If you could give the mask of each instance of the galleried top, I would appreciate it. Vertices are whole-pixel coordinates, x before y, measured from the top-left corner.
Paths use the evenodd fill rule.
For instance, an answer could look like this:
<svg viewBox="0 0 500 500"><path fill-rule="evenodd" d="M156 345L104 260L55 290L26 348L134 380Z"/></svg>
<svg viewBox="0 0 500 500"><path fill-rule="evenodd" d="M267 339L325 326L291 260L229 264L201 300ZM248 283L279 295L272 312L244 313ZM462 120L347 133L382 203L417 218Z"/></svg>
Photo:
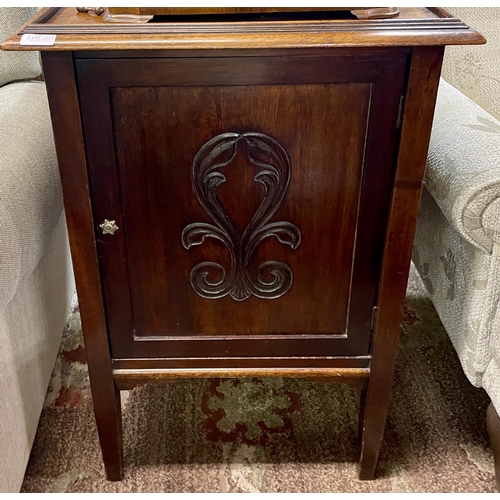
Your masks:
<svg viewBox="0 0 500 500"><path fill-rule="evenodd" d="M79 8L44 8L20 30L3 43L2 50L82 50L205 49L253 49L276 48L410 46L433 45L481 44L486 42L483 36L441 8L409 7L260 8L254 7L217 8L141 7ZM36 35L53 35L51 43L36 45ZM22 35L33 35L27 46Z"/></svg>

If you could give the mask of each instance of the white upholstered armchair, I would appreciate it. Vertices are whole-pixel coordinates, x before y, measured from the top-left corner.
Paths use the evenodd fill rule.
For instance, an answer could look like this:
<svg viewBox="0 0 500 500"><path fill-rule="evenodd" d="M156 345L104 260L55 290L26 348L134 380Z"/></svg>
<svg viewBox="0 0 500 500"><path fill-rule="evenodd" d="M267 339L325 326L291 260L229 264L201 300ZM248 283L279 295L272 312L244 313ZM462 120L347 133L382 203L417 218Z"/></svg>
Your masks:
<svg viewBox="0 0 500 500"><path fill-rule="evenodd" d="M413 260L447 332L457 352L465 373L472 384L485 389L492 402L488 410L487 423L494 454L498 485L500 478L500 338L500 120L500 8L453 8L448 9L487 37L486 46L447 49L436 109L429 151L425 183L413 254Z"/></svg>

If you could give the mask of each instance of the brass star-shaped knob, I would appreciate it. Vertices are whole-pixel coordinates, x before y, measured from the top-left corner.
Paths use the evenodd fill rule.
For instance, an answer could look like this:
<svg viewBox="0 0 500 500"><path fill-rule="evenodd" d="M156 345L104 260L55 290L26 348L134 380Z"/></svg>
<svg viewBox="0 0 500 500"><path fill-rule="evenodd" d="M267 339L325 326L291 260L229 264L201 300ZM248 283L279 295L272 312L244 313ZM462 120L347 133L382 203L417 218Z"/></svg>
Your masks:
<svg viewBox="0 0 500 500"><path fill-rule="evenodd" d="M115 231L119 229L114 220L108 221L110 220L105 219L104 222L99 225L99 226L102 230L103 234L109 234L114 235Z"/></svg>

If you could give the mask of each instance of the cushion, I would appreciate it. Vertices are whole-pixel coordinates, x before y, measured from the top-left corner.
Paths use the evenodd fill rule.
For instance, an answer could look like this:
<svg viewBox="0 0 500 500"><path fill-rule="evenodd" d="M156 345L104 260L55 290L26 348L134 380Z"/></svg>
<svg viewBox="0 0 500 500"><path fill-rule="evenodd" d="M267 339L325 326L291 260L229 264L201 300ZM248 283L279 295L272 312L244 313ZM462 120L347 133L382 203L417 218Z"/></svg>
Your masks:
<svg viewBox="0 0 500 500"><path fill-rule="evenodd" d="M12 81L34 78L41 74L41 69L38 52L28 51L20 51L14 52L0 51L0 87ZM37 12L37 7L10 7L6 8L0 8L0 43L8 38L13 34Z"/></svg>

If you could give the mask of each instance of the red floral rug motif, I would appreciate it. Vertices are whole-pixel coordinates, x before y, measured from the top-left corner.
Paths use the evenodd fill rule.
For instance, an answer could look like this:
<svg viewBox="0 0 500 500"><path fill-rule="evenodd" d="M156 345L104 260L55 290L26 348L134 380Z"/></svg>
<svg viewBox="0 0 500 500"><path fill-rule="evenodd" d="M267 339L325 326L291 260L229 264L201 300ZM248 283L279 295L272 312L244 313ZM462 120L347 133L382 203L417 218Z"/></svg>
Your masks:
<svg viewBox="0 0 500 500"><path fill-rule="evenodd" d="M233 442L239 441L248 445L259 446L265 445L271 434L286 432L292 427L291 414L301 409L301 402L298 395L285 389L283 378L254 378L250 379L211 379L208 391L202 396L202 411L207 417L204 423L204 428L208 440L212 441Z"/></svg>

